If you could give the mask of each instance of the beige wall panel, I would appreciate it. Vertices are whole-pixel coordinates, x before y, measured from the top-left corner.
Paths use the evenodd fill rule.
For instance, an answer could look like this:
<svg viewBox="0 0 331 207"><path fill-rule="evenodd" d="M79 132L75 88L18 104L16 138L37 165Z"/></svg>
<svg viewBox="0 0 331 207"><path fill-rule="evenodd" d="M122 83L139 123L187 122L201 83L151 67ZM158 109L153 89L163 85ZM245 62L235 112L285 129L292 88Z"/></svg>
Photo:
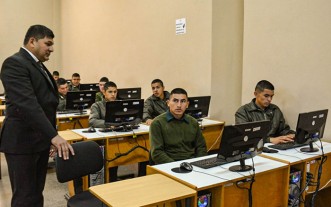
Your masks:
<svg viewBox="0 0 331 207"><path fill-rule="evenodd" d="M176 87L182 87L188 90L189 95L210 95L211 79L211 0L139 0L98 0L93 2L85 0L72 0L70 1L62 1L62 28L63 42L62 53L63 67L61 72L65 78L70 78L72 73L77 72L81 74L82 82L97 82L101 76L107 76L116 83L120 88L142 86L143 99L151 95L150 82L155 78L159 78L164 81L166 89L170 90ZM183 35L175 35L175 19L186 18L187 24L187 33Z"/></svg>
<svg viewBox="0 0 331 207"><path fill-rule="evenodd" d="M331 26L330 22L331 16L331 1L325 0L255 0L245 0L243 67L242 98L242 103L246 103L250 101L253 96L253 92L256 82L262 79L270 80L275 86L275 94L273 102L281 107L291 127L295 129L298 113L328 108L331 109L331 94L329 90L331 87L331 72L330 68L331 62ZM330 116L326 126L324 137L331 139L331 120Z"/></svg>

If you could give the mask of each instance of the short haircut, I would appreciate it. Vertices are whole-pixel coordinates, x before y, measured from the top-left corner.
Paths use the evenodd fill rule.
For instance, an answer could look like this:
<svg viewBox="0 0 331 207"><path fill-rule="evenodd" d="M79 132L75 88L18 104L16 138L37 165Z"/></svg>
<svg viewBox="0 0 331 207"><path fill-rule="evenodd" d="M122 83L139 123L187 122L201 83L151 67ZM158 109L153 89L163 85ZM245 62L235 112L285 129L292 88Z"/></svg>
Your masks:
<svg viewBox="0 0 331 207"><path fill-rule="evenodd" d="M79 77L81 76L77 73L73 73L72 76L73 77Z"/></svg>
<svg viewBox="0 0 331 207"><path fill-rule="evenodd" d="M170 94L170 95L177 94L183 94L187 96L188 98L188 95L186 91L187 90L185 90L181 88L176 88L172 90Z"/></svg>
<svg viewBox="0 0 331 207"><path fill-rule="evenodd" d="M52 75L55 76L53 75L58 76L59 76L59 72L57 71L53 71Z"/></svg>
<svg viewBox="0 0 331 207"><path fill-rule="evenodd" d="M46 37L53 39L55 37L52 31L53 30L51 30L45 26L41 25L33 25L32 27L31 25L27 32L25 36L23 44L25 45L28 44L30 38L35 38L37 40L42 39Z"/></svg>
<svg viewBox="0 0 331 207"><path fill-rule="evenodd" d="M101 82L109 82L109 79L107 77L103 77L98 81Z"/></svg>
<svg viewBox="0 0 331 207"><path fill-rule="evenodd" d="M159 79L154 79L151 83L151 84L160 83L161 86L164 87L163 81Z"/></svg>
<svg viewBox="0 0 331 207"><path fill-rule="evenodd" d="M105 83L104 87L104 91L106 91L109 87L113 87L117 88L117 86L114 82L110 81L109 81Z"/></svg>
<svg viewBox="0 0 331 207"><path fill-rule="evenodd" d="M263 89L272 90L273 92L274 88L273 84L266 80L262 80L258 82L255 88L255 91L262 92L265 90Z"/></svg>
<svg viewBox="0 0 331 207"><path fill-rule="evenodd" d="M56 82L58 87L62 85L67 84L67 81L63 78L59 78Z"/></svg>

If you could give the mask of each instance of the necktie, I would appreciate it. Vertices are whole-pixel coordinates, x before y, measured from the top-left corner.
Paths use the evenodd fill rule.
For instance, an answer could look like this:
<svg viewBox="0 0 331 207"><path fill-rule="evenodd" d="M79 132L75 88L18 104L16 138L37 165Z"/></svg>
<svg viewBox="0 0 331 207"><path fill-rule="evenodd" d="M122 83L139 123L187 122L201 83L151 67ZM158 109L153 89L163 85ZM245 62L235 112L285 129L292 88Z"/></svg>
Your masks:
<svg viewBox="0 0 331 207"><path fill-rule="evenodd" d="M45 69L42 64L43 63L39 61L38 63L40 66L40 68L42 71L46 76L48 80L52 86L53 88L53 86L52 82Z"/></svg>

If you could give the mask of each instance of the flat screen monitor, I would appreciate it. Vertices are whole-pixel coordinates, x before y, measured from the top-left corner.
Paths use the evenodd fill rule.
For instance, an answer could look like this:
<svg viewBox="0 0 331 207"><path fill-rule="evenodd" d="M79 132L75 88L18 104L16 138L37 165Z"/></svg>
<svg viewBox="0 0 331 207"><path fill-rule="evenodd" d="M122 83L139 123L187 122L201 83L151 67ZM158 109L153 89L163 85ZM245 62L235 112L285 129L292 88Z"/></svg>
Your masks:
<svg viewBox="0 0 331 207"><path fill-rule="evenodd" d="M141 122L143 114L144 99L137 99L133 100L119 100L108 102L106 104L106 108L105 123L106 127L115 126L121 126L125 127L129 125L132 126L139 124Z"/></svg>
<svg viewBox="0 0 331 207"><path fill-rule="evenodd" d="M315 152L319 150L317 148L313 148L313 142L323 137L328 111L328 109L323 109L325 110L311 111L313 112L300 113L298 117L297 125L296 130L295 142L299 143L299 144L303 143L307 143L311 146L304 148L299 149L303 152Z"/></svg>
<svg viewBox="0 0 331 207"><path fill-rule="evenodd" d="M93 90L98 92L99 90L100 92L99 88L99 84L97 83L88 83L86 84L80 84L79 87L80 90L91 90L89 91Z"/></svg>
<svg viewBox="0 0 331 207"><path fill-rule="evenodd" d="M240 165L233 166L228 170L237 172L244 171L248 171L252 169L253 166L245 165L245 159L250 158L262 152L263 144L263 138L267 137L267 135L270 129L270 121L261 121L257 122L251 122L240 124L225 126L223 132L220 144L219 152L217 157L228 162L240 161Z"/></svg>
<svg viewBox="0 0 331 207"><path fill-rule="evenodd" d="M96 91L70 91L67 93L66 100L66 109L69 110L80 110L81 112L85 109L90 108L91 106L95 101L95 99Z"/></svg>
<svg viewBox="0 0 331 207"><path fill-rule="evenodd" d="M197 119L200 119L208 116L209 108L210 104L211 96L201 96L197 97L190 97L188 98L189 102L189 105L185 112L187 114L188 114Z"/></svg>
<svg viewBox="0 0 331 207"><path fill-rule="evenodd" d="M139 99L141 99L141 88L139 87L135 88L125 88L117 89L117 99L122 100Z"/></svg>

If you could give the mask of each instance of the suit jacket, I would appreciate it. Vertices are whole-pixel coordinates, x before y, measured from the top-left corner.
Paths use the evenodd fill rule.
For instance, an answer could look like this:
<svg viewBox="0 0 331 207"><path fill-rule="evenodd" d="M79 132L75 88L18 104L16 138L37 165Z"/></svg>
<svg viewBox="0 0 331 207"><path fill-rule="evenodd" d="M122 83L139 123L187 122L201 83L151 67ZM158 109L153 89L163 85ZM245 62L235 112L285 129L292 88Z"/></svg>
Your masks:
<svg viewBox="0 0 331 207"><path fill-rule="evenodd" d="M58 103L58 96L57 87L55 82L48 70L44 67L49 79L39 65L31 56L28 52L21 48L19 52L8 58L4 62L1 69L1 78L6 94L6 116L1 130L0 139L0 151L7 153L20 154L26 154L38 152L48 149L51 144L51 139L57 135L56 126L56 110Z"/></svg>

